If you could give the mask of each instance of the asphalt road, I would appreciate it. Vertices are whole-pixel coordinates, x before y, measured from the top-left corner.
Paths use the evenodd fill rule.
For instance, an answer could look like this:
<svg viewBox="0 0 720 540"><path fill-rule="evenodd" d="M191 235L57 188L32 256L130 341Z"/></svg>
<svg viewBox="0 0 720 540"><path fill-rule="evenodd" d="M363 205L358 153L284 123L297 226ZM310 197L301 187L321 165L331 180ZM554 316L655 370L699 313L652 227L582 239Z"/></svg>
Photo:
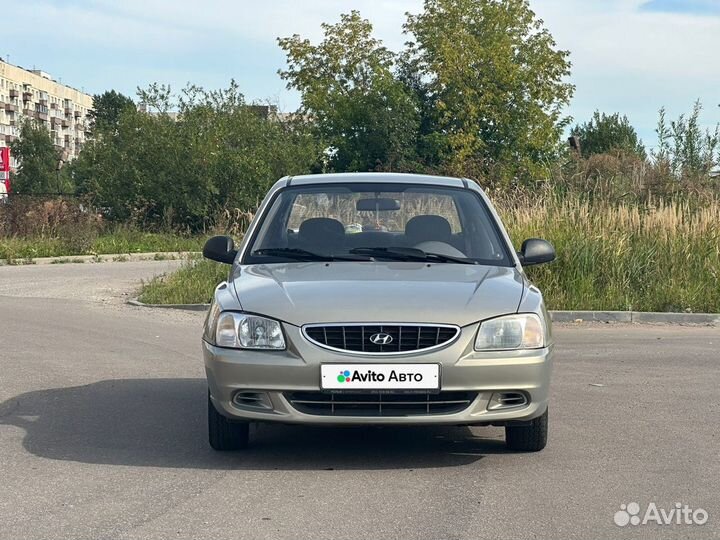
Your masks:
<svg viewBox="0 0 720 540"><path fill-rule="evenodd" d="M495 428L406 429L259 427L252 449L238 454L216 454L206 445L205 385L199 346L201 314L129 307L122 303L142 279L176 266L174 262L125 263L0 267L0 538L5 539L348 538L494 538L707 538L720 536L720 422L720 328L600 325L556 326L557 348L548 448L538 454L515 454L504 450L502 430ZM629 502L671 510L677 501L709 514L706 525L614 525L613 515Z"/></svg>

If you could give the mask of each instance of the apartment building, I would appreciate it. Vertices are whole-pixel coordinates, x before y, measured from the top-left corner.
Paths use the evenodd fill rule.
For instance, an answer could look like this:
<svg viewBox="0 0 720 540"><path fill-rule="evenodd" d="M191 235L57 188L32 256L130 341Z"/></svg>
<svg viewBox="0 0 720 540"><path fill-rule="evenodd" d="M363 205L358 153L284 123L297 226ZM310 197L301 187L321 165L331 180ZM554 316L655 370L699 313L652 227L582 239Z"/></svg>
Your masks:
<svg viewBox="0 0 720 540"><path fill-rule="evenodd" d="M87 115L92 107L92 96L53 80L50 75L40 70L28 70L0 60L0 147L8 146L18 137L22 117L33 118L48 129L59 156L65 161L70 160L77 156L85 141L88 120Z"/></svg>

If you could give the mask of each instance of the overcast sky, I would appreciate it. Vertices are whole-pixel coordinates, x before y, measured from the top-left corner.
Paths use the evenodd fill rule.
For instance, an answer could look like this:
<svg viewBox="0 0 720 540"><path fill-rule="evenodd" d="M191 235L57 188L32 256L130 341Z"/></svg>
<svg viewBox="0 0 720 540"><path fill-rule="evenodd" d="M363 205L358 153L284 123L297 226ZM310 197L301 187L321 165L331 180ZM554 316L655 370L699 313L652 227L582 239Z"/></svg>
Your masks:
<svg viewBox="0 0 720 540"><path fill-rule="evenodd" d="M341 12L357 9L374 23L377 36L390 48L398 51L406 39L400 31L407 11L418 12L423 0L204 0L13 0L4 3L0 54L14 64L42 69L64 82L94 94L111 88L135 97L135 88L156 81L182 88L188 81L210 88L224 87L234 77L249 100L270 98L287 111L298 107L298 95L286 90L276 71L284 65L284 56L274 39L296 33L318 40L321 22L335 22ZM531 0L531 6L551 30L561 48L570 50L573 67L572 81L578 88L568 112L577 121L587 120L594 110L626 113L648 145L654 145L657 110L664 104L672 117L691 109L692 103L700 97L705 107L703 121L707 126L720 122L720 0Z"/></svg>

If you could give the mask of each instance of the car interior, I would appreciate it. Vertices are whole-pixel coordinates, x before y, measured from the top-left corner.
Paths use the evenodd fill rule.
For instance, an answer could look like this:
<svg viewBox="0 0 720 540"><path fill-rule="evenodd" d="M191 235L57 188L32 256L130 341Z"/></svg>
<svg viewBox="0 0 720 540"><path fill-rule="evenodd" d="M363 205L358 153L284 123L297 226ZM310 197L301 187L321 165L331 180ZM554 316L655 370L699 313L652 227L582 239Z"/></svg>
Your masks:
<svg viewBox="0 0 720 540"><path fill-rule="evenodd" d="M347 233L345 227L339 220L324 217L310 218L303 221L296 234L293 230L288 231L288 246L313 251L320 249L330 251L347 250L359 247L416 247L423 243L432 242L445 244L460 252L464 250L464 239L461 233L453 234L448 220L441 216L435 215L420 215L412 217L406 224L404 234L390 231L365 230L354 233Z"/></svg>
<svg viewBox="0 0 720 540"><path fill-rule="evenodd" d="M346 190L338 194L329 192L283 193L269 210L252 249L273 248L303 250L321 255L340 255L356 248L416 248L428 253L486 261L493 264L510 264L506 249L490 215L474 196L465 192L446 194L440 193L410 192L400 195L393 193L355 194Z"/></svg>

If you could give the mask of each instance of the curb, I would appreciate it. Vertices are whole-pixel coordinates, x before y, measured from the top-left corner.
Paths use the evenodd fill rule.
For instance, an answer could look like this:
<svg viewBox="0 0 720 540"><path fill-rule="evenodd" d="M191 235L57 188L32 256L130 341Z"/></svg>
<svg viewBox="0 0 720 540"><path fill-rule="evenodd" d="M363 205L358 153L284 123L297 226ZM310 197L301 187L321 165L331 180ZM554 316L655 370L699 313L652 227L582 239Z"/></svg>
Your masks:
<svg viewBox="0 0 720 540"><path fill-rule="evenodd" d="M550 311L552 322L565 323L573 323L592 322L615 323L660 324L673 324L720 325L720 314L685 313L644 312L626 311ZM129 305L146 308L159 308L192 311L206 311L211 304L147 304L134 298L127 301Z"/></svg>
<svg viewBox="0 0 720 540"><path fill-rule="evenodd" d="M669 324L688 324L711 325L720 325L720 314L696 313L639 312L633 311L550 311L553 322L569 323L576 322L632 323Z"/></svg>
<svg viewBox="0 0 720 540"><path fill-rule="evenodd" d="M18 266L35 265L58 264L72 264L112 262L162 261L171 260L179 260L194 255L199 255L200 252L189 252L153 252L109 254L95 255L70 255L53 257L21 258L0 261L0 266Z"/></svg>
<svg viewBox="0 0 720 540"><path fill-rule="evenodd" d="M154 308L169 309L191 311L201 312L205 311L209 308L210 304L150 304L139 301L137 298L128 299L126 303L133 306L145 308Z"/></svg>

